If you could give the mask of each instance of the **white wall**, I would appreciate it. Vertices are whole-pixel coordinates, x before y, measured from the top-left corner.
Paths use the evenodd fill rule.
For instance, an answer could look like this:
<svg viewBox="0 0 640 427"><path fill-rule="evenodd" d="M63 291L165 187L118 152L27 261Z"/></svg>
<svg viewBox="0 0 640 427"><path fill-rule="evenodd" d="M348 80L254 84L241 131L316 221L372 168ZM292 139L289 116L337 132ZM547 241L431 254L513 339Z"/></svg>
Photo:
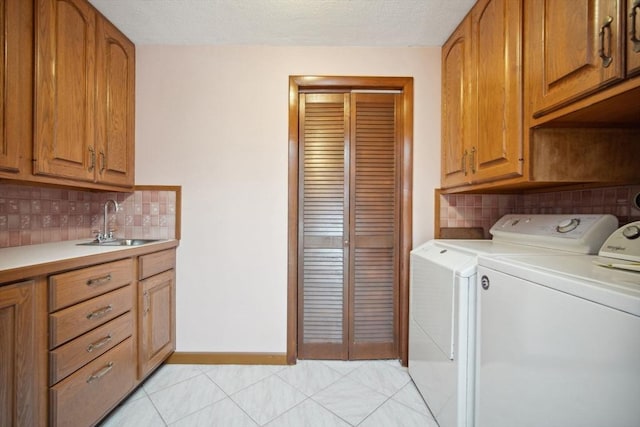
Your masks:
<svg viewBox="0 0 640 427"><path fill-rule="evenodd" d="M288 75L414 76L414 166L413 233L414 245L433 237L433 189L439 185L440 155L440 48L348 48L233 46L137 46L136 90L136 184L182 185L182 240L178 252L177 303L177 351L286 353L287 248L288 86Z"/></svg>

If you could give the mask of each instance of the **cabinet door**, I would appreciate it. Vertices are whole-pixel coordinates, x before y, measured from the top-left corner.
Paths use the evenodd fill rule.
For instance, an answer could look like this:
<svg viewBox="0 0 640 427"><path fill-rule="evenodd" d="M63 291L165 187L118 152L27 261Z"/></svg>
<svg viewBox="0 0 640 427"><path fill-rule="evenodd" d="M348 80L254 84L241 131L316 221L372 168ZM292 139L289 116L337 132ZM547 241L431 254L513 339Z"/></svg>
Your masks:
<svg viewBox="0 0 640 427"><path fill-rule="evenodd" d="M41 358L47 353L44 344L44 307L39 304L43 299L40 291L45 289L45 284L27 281L18 284L0 287L0 426L29 426L44 425L43 400L43 393L46 388L46 370ZM41 289L37 289L38 284Z"/></svg>
<svg viewBox="0 0 640 427"><path fill-rule="evenodd" d="M522 58L522 0L480 0L472 10L472 30L471 37L474 68L472 78L474 120L472 127L475 137L469 150L469 166L473 183L499 179L522 174Z"/></svg>
<svg viewBox="0 0 640 427"><path fill-rule="evenodd" d="M623 77L623 43L621 15L621 4L623 0L534 0L528 2L528 24L527 38L528 42L530 87L533 117L539 117L618 80Z"/></svg>
<svg viewBox="0 0 640 427"><path fill-rule="evenodd" d="M110 23L104 19L98 17L97 26L97 55L96 59L97 75L96 100L97 119L96 124L96 141L98 176L98 182L126 186L132 186L134 182L134 86L135 54L134 45L119 31Z"/></svg>
<svg viewBox="0 0 640 427"><path fill-rule="evenodd" d="M442 149L441 184L443 188L451 187L467 183L469 171L467 167L468 153L468 145L471 138L471 110L468 103L471 98L470 74L471 53L470 34L470 19L465 19L450 37L443 47L442 52Z"/></svg>
<svg viewBox="0 0 640 427"><path fill-rule="evenodd" d="M138 302L139 312L139 352L138 369L139 379L143 378L169 356L175 350L175 270L170 270L141 281L141 291Z"/></svg>
<svg viewBox="0 0 640 427"><path fill-rule="evenodd" d="M627 0L627 49L627 76L640 72L640 0Z"/></svg>
<svg viewBox="0 0 640 427"><path fill-rule="evenodd" d="M36 63L35 110L34 173L86 181L94 181L96 162L96 154L94 145L95 133L94 125L95 119L95 11L85 0L38 0L36 12Z"/></svg>
<svg viewBox="0 0 640 427"><path fill-rule="evenodd" d="M31 3L23 0L0 0L0 151L0 171L16 173L20 172L20 155L31 146L31 111L32 107L31 94L32 63L31 59L33 52L31 48L32 38L30 31L33 11Z"/></svg>

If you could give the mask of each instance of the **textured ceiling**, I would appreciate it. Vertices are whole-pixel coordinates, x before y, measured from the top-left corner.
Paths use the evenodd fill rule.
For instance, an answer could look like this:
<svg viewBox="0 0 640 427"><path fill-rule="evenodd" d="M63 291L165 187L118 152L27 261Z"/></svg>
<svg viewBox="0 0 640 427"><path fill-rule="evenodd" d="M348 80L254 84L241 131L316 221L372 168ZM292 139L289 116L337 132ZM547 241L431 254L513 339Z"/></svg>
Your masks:
<svg viewBox="0 0 640 427"><path fill-rule="evenodd" d="M205 44L327 46L441 46L448 36L472 6L475 0L88 0L117 26L136 44Z"/></svg>

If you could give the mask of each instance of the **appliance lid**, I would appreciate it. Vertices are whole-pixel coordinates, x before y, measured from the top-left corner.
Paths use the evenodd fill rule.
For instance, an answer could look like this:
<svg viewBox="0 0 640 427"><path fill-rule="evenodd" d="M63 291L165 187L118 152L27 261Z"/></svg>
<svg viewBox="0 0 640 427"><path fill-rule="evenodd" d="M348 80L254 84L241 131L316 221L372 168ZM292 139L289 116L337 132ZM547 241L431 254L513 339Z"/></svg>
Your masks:
<svg viewBox="0 0 640 427"><path fill-rule="evenodd" d="M596 255L587 255L577 256L569 254L562 255L554 254L543 255L479 257L479 265L547 287L635 315L640 317L640 274L634 272L604 268L594 263L602 258Z"/></svg>
<svg viewBox="0 0 640 427"><path fill-rule="evenodd" d="M464 251L456 250L456 248L445 248L439 245L437 240L432 240L411 251L411 263L417 262L416 258L422 259L425 262L439 266L444 268L451 272L453 281L453 275L457 275L463 277L469 277L474 275L476 271L476 254L470 253Z"/></svg>

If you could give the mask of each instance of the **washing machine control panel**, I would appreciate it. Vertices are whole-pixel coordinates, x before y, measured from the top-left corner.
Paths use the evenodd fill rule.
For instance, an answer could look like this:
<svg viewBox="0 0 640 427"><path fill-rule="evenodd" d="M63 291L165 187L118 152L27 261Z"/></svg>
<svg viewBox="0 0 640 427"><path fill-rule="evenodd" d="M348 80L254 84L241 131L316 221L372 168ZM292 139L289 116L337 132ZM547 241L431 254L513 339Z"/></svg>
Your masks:
<svg viewBox="0 0 640 427"><path fill-rule="evenodd" d="M498 241L529 245L587 254L596 254L603 243L618 227L618 221L615 216L606 214L509 214L501 218L490 230L494 240Z"/></svg>
<svg viewBox="0 0 640 427"><path fill-rule="evenodd" d="M611 236L603 243L598 255L612 258L640 262L640 220L632 223L624 225L611 234Z"/></svg>

